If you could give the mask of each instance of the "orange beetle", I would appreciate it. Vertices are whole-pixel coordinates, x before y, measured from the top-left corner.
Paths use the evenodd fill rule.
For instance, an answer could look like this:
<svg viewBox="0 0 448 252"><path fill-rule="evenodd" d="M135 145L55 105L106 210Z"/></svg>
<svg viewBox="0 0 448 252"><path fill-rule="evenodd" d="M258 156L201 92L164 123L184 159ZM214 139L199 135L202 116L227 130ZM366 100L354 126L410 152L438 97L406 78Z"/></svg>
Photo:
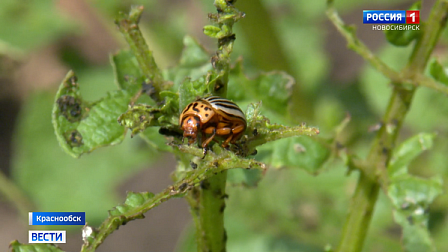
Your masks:
<svg viewBox="0 0 448 252"><path fill-rule="evenodd" d="M229 142L233 144L242 136L247 126L246 120L244 114L236 104L226 99L216 96L211 96L204 98L200 98L186 106L186 107L182 112L179 119L179 124L184 133L183 136L189 138L189 144L195 142L199 131L202 133L202 141L201 146L204 148L213 140L216 135L226 138L222 145L224 148L228 147ZM211 135L207 138L205 137Z"/></svg>

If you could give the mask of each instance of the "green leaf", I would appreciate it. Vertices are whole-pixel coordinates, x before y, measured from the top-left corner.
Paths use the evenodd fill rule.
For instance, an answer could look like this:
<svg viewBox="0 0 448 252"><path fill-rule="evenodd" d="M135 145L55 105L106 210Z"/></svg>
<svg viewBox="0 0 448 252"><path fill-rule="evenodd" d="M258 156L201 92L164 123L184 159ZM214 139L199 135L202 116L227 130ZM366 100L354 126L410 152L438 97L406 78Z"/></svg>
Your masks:
<svg viewBox="0 0 448 252"><path fill-rule="evenodd" d="M58 139L61 146L66 152L74 157L78 157L83 154L90 152L99 147L120 143L123 140L125 129L116 122L118 118L127 108L132 96L127 91L121 90L110 92L103 98L92 104L86 102L82 100L79 90L79 86L74 74L71 70L63 81L56 96L55 102L53 108L53 124Z"/></svg>
<svg viewBox="0 0 448 252"><path fill-rule="evenodd" d="M110 60L113 68L116 82L119 88L129 91L129 93L134 94L142 88L142 84L145 79L140 69L138 62L131 50L120 50L120 51L110 56Z"/></svg>
<svg viewBox="0 0 448 252"><path fill-rule="evenodd" d="M437 59L433 59L431 63L429 65L429 71L431 76L436 80L446 85L448 85L448 77L447 72L445 69Z"/></svg>
<svg viewBox="0 0 448 252"><path fill-rule="evenodd" d="M235 101L247 100L258 101L263 101L263 109L267 109L284 116L287 112L287 109L285 109L288 105L289 100L291 96L292 88L295 83L294 79L289 75L281 71L277 71L262 73L253 79L249 79L243 72L241 60L239 61L235 67L231 69L228 87L228 98L229 98Z"/></svg>
<svg viewBox="0 0 448 252"><path fill-rule="evenodd" d="M161 151L172 151L172 148L166 144L167 140L166 139L163 135L159 133L161 128L157 127L149 127L144 130L139 136L141 136L148 144L148 145L156 150ZM168 127L167 131L171 132L169 128ZM172 135L176 134L177 131L172 134ZM180 134L182 133L177 133Z"/></svg>
<svg viewBox="0 0 448 252"><path fill-rule="evenodd" d="M229 169L228 172L227 176L227 180L230 184L237 185L241 185L245 186L252 187L256 186L263 176L263 172L261 170L253 169Z"/></svg>
<svg viewBox="0 0 448 252"><path fill-rule="evenodd" d="M219 27L212 25L205 25L203 29L204 34L210 37L214 38L218 38L218 34L222 31L221 30Z"/></svg>
<svg viewBox="0 0 448 252"><path fill-rule="evenodd" d="M127 128L131 129L131 137L143 131L147 128L151 126L159 126L159 122L156 118L162 114L160 108L155 108L149 105L142 104L138 104L129 108L126 112L119 116L118 121L121 125Z"/></svg>
<svg viewBox="0 0 448 252"><path fill-rule="evenodd" d="M394 218L396 222L402 226L403 230L403 241L404 251L409 252L433 252L437 251L432 242L429 231L425 225L419 224L414 223L409 216L398 211L394 211Z"/></svg>
<svg viewBox="0 0 448 252"><path fill-rule="evenodd" d="M134 192L128 192L128 194L124 203L113 208L113 209L109 211L110 216L114 217L115 216L119 216L126 213L134 208L136 208L140 206L146 202L148 200L154 197L154 194L149 192L142 192L138 193ZM143 218L143 216L140 217Z"/></svg>
<svg viewBox="0 0 448 252"><path fill-rule="evenodd" d="M21 244L16 240L11 242L9 246L12 252L63 252L63 250L62 250L55 245L53 244Z"/></svg>
<svg viewBox="0 0 448 252"><path fill-rule="evenodd" d="M164 70L163 74L165 80L173 81L177 88L186 78L190 78L191 80L195 80L202 77L208 73L208 71L212 69L210 62L210 58L209 54L196 40L189 36L185 36L183 41L184 47L178 66L165 70Z"/></svg>
<svg viewBox="0 0 448 252"><path fill-rule="evenodd" d="M159 122L162 126L166 123L174 124L177 125L178 121L178 117L180 113L179 108L179 94L171 91L163 91L161 92L160 93L160 97L164 98L164 103L161 109L162 114L158 119Z"/></svg>
<svg viewBox="0 0 448 252"><path fill-rule="evenodd" d="M266 163L276 168L284 167L299 168L303 169L312 174L316 174L321 170L323 165L330 155L330 151L325 146L318 142L314 137L302 136L300 137L293 137L276 141L270 144L267 144L257 148L258 152L256 159Z"/></svg>
<svg viewBox="0 0 448 252"><path fill-rule="evenodd" d="M181 112L186 106L197 98L203 96L207 89L207 85L205 85L205 82L204 77L194 81L190 80L192 79L186 78L182 83L179 88L179 115Z"/></svg>
<svg viewBox="0 0 448 252"><path fill-rule="evenodd" d="M205 50L205 49L197 40L192 37L188 36L185 36L183 40L184 46L184 48L179 62L179 66L186 67L194 68L195 67L203 67L204 63L209 63L210 59L209 53Z"/></svg>
<svg viewBox="0 0 448 252"><path fill-rule="evenodd" d="M385 31L386 39L392 44L396 46L404 47L407 46L414 40L421 36L422 32L421 30L421 24L417 25L408 25L411 26L416 27L420 27L420 28L419 30L407 29L409 30L399 30L396 28L398 30L387 30ZM400 27L400 25L390 25L396 27Z"/></svg>
<svg viewBox="0 0 448 252"><path fill-rule="evenodd" d="M41 93L31 95L23 106L17 124L14 137L14 153L11 173L18 186L32 199L36 206L38 211L79 211L86 212L87 221L91 224L98 223L106 217L111 205L116 205L120 198L116 194L116 186L149 164L155 159L157 152L149 150L141 141L125 141L119 145L107 148L97 152L93 155L86 155L79 159L74 159L62 151L54 135L55 134L50 121L50 114L53 104L54 94ZM67 226L63 229L80 229L75 226Z"/></svg>
<svg viewBox="0 0 448 252"><path fill-rule="evenodd" d="M406 210L410 210L414 209L423 208L425 211L429 205L442 191L442 182L441 178L435 177L436 178L426 179L420 178L408 175L403 175L393 180L388 189L388 194L392 201L392 202L397 209Z"/></svg>
<svg viewBox="0 0 448 252"><path fill-rule="evenodd" d="M396 46L405 46L409 45L412 41L421 36L422 32L423 29L415 30L409 29L411 30L387 30L385 31L386 39L392 44ZM408 10L420 10L421 8L421 1L418 1L412 5ZM412 25L413 27L422 26L422 24L417 24L419 25ZM400 27L400 25L390 25L396 27Z"/></svg>
<svg viewBox="0 0 448 252"><path fill-rule="evenodd" d="M403 243L405 251L414 252L436 251L431 239L427 226L429 217L428 210L429 206L436 197L442 193L442 182L441 178L437 177L430 179L424 179L407 175L403 175L393 180L388 189L388 195L392 202L395 208L394 215L395 221L403 227Z"/></svg>
<svg viewBox="0 0 448 252"><path fill-rule="evenodd" d="M410 162L424 151L432 148L433 142L436 135L428 133L421 133L408 139L401 144L395 151L388 166L388 173L391 178L407 173L407 168Z"/></svg>
<svg viewBox="0 0 448 252"><path fill-rule="evenodd" d="M74 33L76 27L73 21L68 19L66 14L65 17L61 11L57 9L54 1L37 1L23 2L12 0L2 0L0 3L0 23L4 24L0 26L0 38L5 44L13 46L21 50L30 51L36 48L41 48L50 43L70 33Z"/></svg>

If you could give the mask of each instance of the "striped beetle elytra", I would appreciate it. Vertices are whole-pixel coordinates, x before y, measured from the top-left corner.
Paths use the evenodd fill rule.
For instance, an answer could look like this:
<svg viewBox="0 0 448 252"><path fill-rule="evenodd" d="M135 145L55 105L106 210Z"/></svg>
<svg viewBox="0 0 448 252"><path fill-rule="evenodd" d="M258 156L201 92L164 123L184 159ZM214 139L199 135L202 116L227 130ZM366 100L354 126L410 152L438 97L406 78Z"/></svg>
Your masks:
<svg viewBox="0 0 448 252"><path fill-rule="evenodd" d="M196 141L197 135L200 131L202 137L202 141L201 145L204 149L214 138L217 134L225 139L221 146L225 148L231 143L234 144L243 134L247 126L246 120L244 114L238 106L233 101L216 96L210 96L198 99L187 105L180 115L179 122L180 127L183 131L183 138L187 137L189 140L189 145Z"/></svg>

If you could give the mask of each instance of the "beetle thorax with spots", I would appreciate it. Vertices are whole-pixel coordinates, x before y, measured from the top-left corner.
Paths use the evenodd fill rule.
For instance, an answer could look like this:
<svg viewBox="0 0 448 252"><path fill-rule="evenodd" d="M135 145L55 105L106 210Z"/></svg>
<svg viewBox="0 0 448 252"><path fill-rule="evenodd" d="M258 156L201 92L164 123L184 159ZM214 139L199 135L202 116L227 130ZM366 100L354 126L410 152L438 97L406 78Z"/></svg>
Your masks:
<svg viewBox="0 0 448 252"><path fill-rule="evenodd" d="M179 120L179 124L184 133L183 136L189 138L189 144L193 143L197 139L197 134L201 133L202 139L202 147L204 148L213 140L216 135L226 138L222 145L223 147L227 147L229 142L233 143L241 137L246 127L246 122L244 114L236 104L226 99L215 96L211 96L199 99L187 105L181 114Z"/></svg>
<svg viewBox="0 0 448 252"><path fill-rule="evenodd" d="M215 113L211 106L199 101L196 101L189 104L184 110L181 115L180 122L181 129L184 131L183 136L189 138L189 144L193 143L196 139L198 133L203 126L205 124L213 120Z"/></svg>

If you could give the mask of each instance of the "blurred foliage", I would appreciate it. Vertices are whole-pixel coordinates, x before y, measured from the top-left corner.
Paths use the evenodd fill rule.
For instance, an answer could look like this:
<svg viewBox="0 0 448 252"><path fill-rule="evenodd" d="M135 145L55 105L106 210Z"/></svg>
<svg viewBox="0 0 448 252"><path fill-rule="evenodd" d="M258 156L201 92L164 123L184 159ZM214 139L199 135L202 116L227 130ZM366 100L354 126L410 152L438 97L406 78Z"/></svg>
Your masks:
<svg viewBox="0 0 448 252"><path fill-rule="evenodd" d="M310 125L319 125L323 136L332 137L331 131L344 117L347 110L352 116L352 121L340 135L346 146L364 155L374 134L368 130L384 113L392 87L387 79L367 65L352 77L350 83L335 83L329 76L330 71L341 71L340 66L331 64L325 47L331 45L326 36L329 28L326 24L325 1L261 0L271 19L257 20L261 27L266 22L271 22L281 47L263 53L251 50L253 46L240 27L236 27L237 41L233 55L233 64L228 93L244 109L257 97L263 100L263 114L270 118L271 122L291 124L306 120ZM228 251L322 251L326 244L336 246L346 214L348 203L356 182L356 173L346 177L344 164L335 162L322 167L320 162L299 164L312 174L320 172L318 177L292 167L299 165L296 158L307 138L300 138L271 143L259 148L257 158L264 161L266 155L278 169L271 169L258 184L256 188L229 187L225 221L228 235ZM107 216L107 210L121 202L114 191L117 185L154 161L160 155L155 147L165 140L157 139L148 147L136 138L130 142L128 138L120 145L98 150L93 156L88 154L76 161L63 152L56 141L50 121L55 89L50 92L42 91L29 95L24 101L14 135L14 150L11 170L12 178L34 203L39 211L85 211L90 224L96 225ZM181 54L184 43L189 51L184 50L177 65L163 73L165 79L172 80L176 88L186 81L184 76L191 76L191 84L210 69L209 56L214 47L213 42L193 29L206 25L206 13L214 11L210 1L200 1L186 3L179 1L95 0L89 2L95 13L109 29L114 30L113 20L118 11L126 11L132 3L146 5L141 27L159 66L173 66ZM80 22L74 18L67 18L55 7L55 1L25 1L3 0L0 4L0 24L0 42L0 54L4 57L16 58L17 52L26 54L47 46L63 45L63 39L80 33ZM448 145L445 140L448 136L448 101L446 97L432 90L422 88L417 91L398 143L421 132L438 132L432 139L432 148L405 165L411 174L429 178L437 174L446 181L448 177L447 160ZM393 204L383 193L378 201L364 248L365 252L400 251L401 229L395 221L406 228L406 216L399 211L392 212ZM83 98L90 103L101 98L106 92L117 89L113 84L114 69L108 65L98 66L85 59L64 58L62 50L59 55L70 68L76 66ZM281 93L276 93L274 98L262 97L269 94L269 86L257 82L257 58L283 52L288 69L277 69L275 60L263 70L289 70L297 83L289 104L284 101ZM448 217L448 195L444 194L435 199L422 221L427 223L432 238L439 251L448 251ZM411 48L406 46L399 48L386 43L383 34L377 31L370 31L378 33L379 48L375 54L398 71L405 64ZM441 40L442 44L428 72L436 79L446 84L446 76L448 32L445 31ZM372 6L369 1L339 0L336 4L341 13L359 16L362 10ZM448 190L446 183L442 186L439 178L427 180L426 190L432 195ZM416 178L404 178L396 185L397 198L404 198L399 189L402 184L413 184ZM375 2L375 9L394 9L396 5L385 0ZM187 248L193 237L184 237L177 251L195 251ZM257 92L251 93L238 85L243 81L251 85L259 84ZM240 184L244 175L235 173L231 184ZM258 17L256 13L240 8L247 14L246 19ZM145 130L150 140L159 133ZM275 72L269 78L281 78L282 72ZM205 45L209 52L204 52L195 40ZM112 62L126 53L112 55ZM270 37L259 37L258 43L263 43ZM184 36L195 31L196 39ZM421 232L419 230L406 229L402 232ZM78 52L74 48L69 49L72 56ZM326 160L326 153L317 159ZM242 68L250 78L242 74ZM240 54L244 60L236 59Z"/></svg>

